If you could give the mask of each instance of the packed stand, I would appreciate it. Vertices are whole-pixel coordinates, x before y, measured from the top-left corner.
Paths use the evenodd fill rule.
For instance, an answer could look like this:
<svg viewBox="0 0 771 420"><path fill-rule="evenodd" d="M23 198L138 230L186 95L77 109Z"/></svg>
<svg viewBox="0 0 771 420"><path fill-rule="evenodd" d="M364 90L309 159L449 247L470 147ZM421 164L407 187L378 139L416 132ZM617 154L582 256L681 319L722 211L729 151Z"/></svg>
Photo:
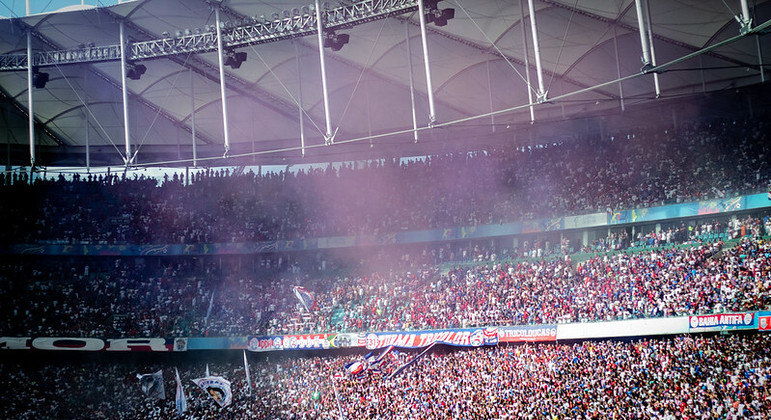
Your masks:
<svg viewBox="0 0 771 420"><path fill-rule="evenodd" d="M201 361L202 357L160 362L116 361L24 364L6 360L0 363L0 372L7 382L0 392L6 417L20 419L56 418L87 419L195 419L206 418L305 419L368 418L439 419L456 418L584 418L589 419L766 418L771 411L771 358L767 355L771 335L758 333L743 335L687 336L636 341L590 341L574 344L506 345L468 350L435 349L395 377L389 377L394 368L403 364L408 356L402 355L379 374L370 371L358 377L350 376L342 369L346 362L361 360L362 355L290 356L282 355L250 356L252 392L249 396L241 353L220 354L217 361ZM190 380L202 376L208 362L212 373L231 381L233 402L222 409ZM153 372L163 368L165 399L153 400L143 394L135 374ZM189 410L178 416L174 402L175 389L174 368L179 368Z"/></svg>
<svg viewBox="0 0 771 420"><path fill-rule="evenodd" d="M728 311L771 309L771 243L748 236L731 249L722 249L722 242L693 244L687 247L666 247L640 252L600 254L577 264L567 257L509 262L484 262L440 272L437 266L408 271L386 270L372 274L311 276L277 271L267 275L226 260L224 264L212 260L178 259L166 264L148 263L144 259L107 260L87 266L52 261L34 265L6 263L0 267L0 293L10 302L0 308L0 336L172 337L177 336L233 336L279 334L298 332L343 332L409 330L476 326L557 323L671 316ZM317 302L308 312L293 294L294 286L306 287Z"/></svg>
<svg viewBox="0 0 771 420"><path fill-rule="evenodd" d="M209 169L191 174L172 175L161 182L141 176L96 175L78 176L72 181L60 179L38 180L29 186L17 173L0 178L0 213L7 222L7 228L0 231L0 243L38 243L42 242L127 244L247 242L345 235L376 235L402 231L497 223L656 205L729 196L766 189L771 179L769 160L771 144L766 137L766 122L759 119L742 121L722 120L691 125L676 131L638 131L602 139L577 139L528 148L493 148L471 152L459 152L401 163L397 160L384 160L288 173L259 173Z"/></svg>

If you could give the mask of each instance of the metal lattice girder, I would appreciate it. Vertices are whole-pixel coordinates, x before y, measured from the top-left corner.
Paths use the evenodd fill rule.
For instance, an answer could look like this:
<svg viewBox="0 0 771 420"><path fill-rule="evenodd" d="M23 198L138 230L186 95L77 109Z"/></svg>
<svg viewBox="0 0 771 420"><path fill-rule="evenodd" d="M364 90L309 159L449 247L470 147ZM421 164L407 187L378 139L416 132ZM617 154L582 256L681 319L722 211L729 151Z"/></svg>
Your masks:
<svg viewBox="0 0 771 420"><path fill-rule="evenodd" d="M0 55L0 69L5 70L25 70L27 67L27 54L6 54L4 55Z"/></svg>
<svg viewBox="0 0 771 420"><path fill-rule="evenodd" d="M222 30L224 48L234 48L271 42L316 34L316 13L304 13L299 15L262 22L253 22ZM343 29L394 15L412 12L418 8L418 0L366 0L351 4L323 11L324 27L329 30ZM216 28L211 26L200 33L129 43L127 50L127 61L157 58L179 54L212 52L217 50ZM57 65L120 60L120 45L108 45L106 46L90 46L74 49L39 52L33 55L34 65L41 67ZM27 56L18 54L0 55L0 71L11 71L27 69Z"/></svg>

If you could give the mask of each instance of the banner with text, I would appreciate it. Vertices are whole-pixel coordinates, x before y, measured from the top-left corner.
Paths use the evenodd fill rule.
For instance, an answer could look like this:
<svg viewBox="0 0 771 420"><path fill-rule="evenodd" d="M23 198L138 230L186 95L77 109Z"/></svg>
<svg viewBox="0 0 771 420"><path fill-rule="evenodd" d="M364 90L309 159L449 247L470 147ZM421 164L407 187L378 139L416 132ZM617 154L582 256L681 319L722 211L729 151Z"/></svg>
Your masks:
<svg viewBox="0 0 771 420"><path fill-rule="evenodd" d="M498 330L498 338L499 342L517 343L518 342L552 342L557 340L557 325L538 325L536 326L521 326L499 327Z"/></svg>
<svg viewBox="0 0 771 420"><path fill-rule="evenodd" d="M497 327L484 327L486 328L441 330L434 330L415 332L369 333L366 337L366 345L367 349L376 349L390 346L394 346L398 348L418 348L425 347L434 343L456 346L471 347L477 347L485 345L497 345L499 341Z"/></svg>
<svg viewBox="0 0 771 420"><path fill-rule="evenodd" d="M364 343L364 334L352 334L307 334L278 336L258 337L249 337L247 350L258 352L287 350L322 349L347 348L350 347L362 347Z"/></svg>
<svg viewBox="0 0 771 420"><path fill-rule="evenodd" d="M188 349L176 347L173 340L161 338L131 338L109 339L70 337L0 337L0 349L17 350L28 350L32 349L41 350L90 351L116 351L121 352L144 351L159 352L184 351Z"/></svg>
<svg viewBox="0 0 771 420"><path fill-rule="evenodd" d="M722 314L700 315L689 317L689 326L691 332L701 332L748 329L758 329L757 318L754 313L726 313Z"/></svg>

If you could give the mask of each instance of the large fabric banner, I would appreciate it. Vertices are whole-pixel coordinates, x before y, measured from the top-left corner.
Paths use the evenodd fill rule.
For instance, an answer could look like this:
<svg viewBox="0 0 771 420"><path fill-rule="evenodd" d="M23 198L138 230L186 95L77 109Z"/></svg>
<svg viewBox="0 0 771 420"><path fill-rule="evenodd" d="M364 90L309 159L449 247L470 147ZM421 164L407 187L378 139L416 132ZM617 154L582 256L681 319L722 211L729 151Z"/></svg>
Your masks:
<svg viewBox="0 0 771 420"><path fill-rule="evenodd" d="M557 325L538 325L536 326L522 326L500 327L498 329L498 336L499 342L552 342L557 340Z"/></svg>
<svg viewBox="0 0 771 420"><path fill-rule="evenodd" d="M751 329L758 329L757 318L754 313L726 313L722 314L700 315L689 317L690 332L721 331L728 330Z"/></svg>
<svg viewBox="0 0 771 420"><path fill-rule="evenodd" d="M157 338L131 338L109 339L70 337L0 337L0 349L21 350L25 349L71 351L107 351L130 352L139 351L166 352L175 350L171 339Z"/></svg>
<svg viewBox="0 0 771 420"><path fill-rule="evenodd" d="M341 333L339 334L298 334L278 336L249 337L247 349L254 352L276 351L285 350L323 349L357 347L362 347L364 343L364 334L349 333L347 334Z"/></svg>
<svg viewBox="0 0 771 420"><path fill-rule="evenodd" d="M369 333L366 337L366 347L369 349L376 349L391 346L399 348L421 348L431 345L435 343L455 346L472 347L477 347L485 345L498 345L498 327L484 327L486 328L436 330L413 332L383 333Z"/></svg>

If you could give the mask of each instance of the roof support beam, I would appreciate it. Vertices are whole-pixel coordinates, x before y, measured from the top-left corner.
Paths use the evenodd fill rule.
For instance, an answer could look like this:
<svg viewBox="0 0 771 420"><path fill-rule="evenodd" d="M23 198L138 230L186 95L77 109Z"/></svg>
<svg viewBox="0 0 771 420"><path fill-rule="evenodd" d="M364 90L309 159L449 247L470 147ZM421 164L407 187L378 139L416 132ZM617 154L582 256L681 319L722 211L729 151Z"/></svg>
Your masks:
<svg viewBox="0 0 771 420"><path fill-rule="evenodd" d="M298 103L299 125L299 130L301 149L301 155L304 159L305 155L305 142L304 119L303 99L302 86L302 78L300 60L299 48L297 43L293 41L293 45L295 50L295 56L296 68L298 80Z"/></svg>
<svg viewBox="0 0 771 420"><path fill-rule="evenodd" d="M537 102L541 103L546 101L547 92L546 92L543 79L543 73L540 52L540 47L538 39L538 33L535 13L533 0L528 0L529 14L532 36L533 40L534 58L536 66L537 78L539 85L539 90L536 94L536 98Z"/></svg>
<svg viewBox="0 0 771 420"><path fill-rule="evenodd" d="M648 42L647 29L644 19L642 0L635 0L636 13L638 25L638 31L639 33L642 51L643 72L647 70L652 66L649 46Z"/></svg>
<svg viewBox="0 0 771 420"><path fill-rule="evenodd" d="M228 122L227 101L225 75L224 64L224 55L222 37L220 14L220 10L218 5L214 5L216 28L217 48L220 80L219 82L221 97L224 138L224 157L228 156L230 150L229 131Z"/></svg>
<svg viewBox="0 0 771 420"><path fill-rule="evenodd" d="M647 28L648 39L650 51L651 60L651 64L654 68L657 64L657 62L653 40L653 35L651 19L650 7L650 3L646 1L645 4L645 17ZM659 74L655 72L653 74L654 86L655 94L656 98L659 98L661 94L659 79Z"/></svg>
<svg viewBox="0 0 771 420"><path fill-rule="evenodd" d="M472 41L429 26L428 30L441 35L446 38L471 47L503 58L513 63L516 63L525 66L524 61L509 55L503 54L497 51L492 51L487 47ZM547 75L550 74L580 88L585 89L592 87L561 74L553 73L547 69L544 71ZM616 96L606 91L596 89L595 92L607 97L616 99Z"/></svg>
<svg viewBox="0 0 771 420"><path fill-rule="evenodd" d="M405 32L406 54L407 55L409 88L411 105L411 109L413 128L413 134L414 142L417 143L419 139L417 128L417 123L415 102L413 68L412 59L412 55L409 31L410 25L404 22Z"/></svg>
<svg viewBox="0 0 771 420"><path fill-rule="evenodd" d="M31 59L32 57L32 29L28 28L26 36L27 46L27 55L28 59L27 64L27 86L28 108L28 130L29 142L30 164L31 168L34 168L36 163L35 154L35 132L33 98L33 63ZM27 14L29 14L29 1L27 1Z"/></svg>
<svg viewBox="0 0 771 420"><path fill-rule="evenodd" d="M528 98L530 118L530 122L534 124L535 118L531 84L529 60L529 56L527 34L524 23L524 19L525 13L523 4L520 0L520 8L521 16L520 23L522 35L524 64L526 76L526 87Z"/></svg>
<svg viewBox="0 0 771 420"><path fill-rule="evenodd" d="M324 43L323 20L320 8L319 1L315 0L315 6L318 44L321 76L323 101L325 117L325 124L326 131L324 136L325 146L334 143L334 139L332 134L329 101L329 95L327 83Z"/></svg>
<svg viewBox="0 0 771 420"><path fill-rule="evenodd" d="M196 112L195 105L195 95L194 74L192 69L193 68L189 69L190 77L190 97L191 111L190 116L191 124L192 146L193 167L197 167L197 151L196 136L195 113Z"/></svg>
<svg viewBox="0 0 771 420"><path fill-rule="evenodd" d="M119 29L121 53L121 84L123 112L124 134L125 152L124 161L127 169L133 160L131 154L129 118L128 97L126 60L125 51L125 41L124 25L123 21L119 21Z"/></svg>
<svg viewBox="0 0 771 420"><path fill-rule="evenodd" d="M228 88L232 91L261 104L282 115L292 120L296 117L294 105L289 103L265 90L240 78L232 73L226 72L224 76L230 80ZM188 68L214 83L219 84L218 67L194 55L185 56L179 55L170 55L168 59L184 68ZM148 39L152 39L159 36L127 20L126 27ZM230 15L237 19L246 19L246 17L237 14L220 3L220 13ZM215 142L207 137L200 136L200 140L213 145ZM115 19L120 17L107 9L103 9ZM186 130L190 131L189 127L183 126Z"/></svg>
<svg viewBox="0 0 771 420"><path fill-rule="evenodd" d="M378 79L400 88L405 88L401 82L374 70L373 68L377 61L366 69L368 75L373 76ZM333 61L341 63L353 68L359 71L363 71L364 66L356 62L349 60L338 54L330 54L329 58ZM469 115L467 111L461 109L450 103L442 101L437 101L444 107L451 109L461 115ZM223 12L226 12L236 19L244 19L245 17L234 11L223 6L221 6ZM311 45L305 42L301 37L296 40L298 45L309 49L313 49ZM407 24L412 24L408 17L397 17L396 19ZM418 7L416 5L407 11L417 11ZM342 129L338 128L336 135L342 133L344 134ZM432 27L428 25L427 30L432 31ZM314 105L307 108L312 109ZM435 33L443 34L440 31ZM436 90L441 90L441 87ZM397 48L395 46L391 48Z"/></svg>
<svg viewBox="0 0 771 420"><path fill-rule="evenodd" d="M742 12L742 16L737 18L741 26L740 31L741 34L745 34L750 30L752 22L747 1L748 0L739 0Z"/></svg>
<svg viewBox="0 0 771 420"><path fill-rule="evenodd" d="M617 26L619 28L634 32L638 31L637 27L622 22L621 19L626 13L626 9L617 19L613 19L584 10L567 5L555 0L538 0L544 3L557 7L565 9L574 13ZM700 51L703 47L697 46L656 34L651 37L672 45L678 46L693 52ZM734 64L746 67L754 67L754 65L729 57L723 55L710 50L706 54L712 57ZM711 39L704 47L708 46L714 39Z"/></svg>
<svg viewBox="0 0 771 420"><path fill-rule="evenodd" d="M429 125L433 125L436 121L436 115L434 103L433 91L428 50L428 45L427 41L425 8L422 0L419 0L419 19L421 32L422 48L426 80L426 85L429 107Z"/></svg>

